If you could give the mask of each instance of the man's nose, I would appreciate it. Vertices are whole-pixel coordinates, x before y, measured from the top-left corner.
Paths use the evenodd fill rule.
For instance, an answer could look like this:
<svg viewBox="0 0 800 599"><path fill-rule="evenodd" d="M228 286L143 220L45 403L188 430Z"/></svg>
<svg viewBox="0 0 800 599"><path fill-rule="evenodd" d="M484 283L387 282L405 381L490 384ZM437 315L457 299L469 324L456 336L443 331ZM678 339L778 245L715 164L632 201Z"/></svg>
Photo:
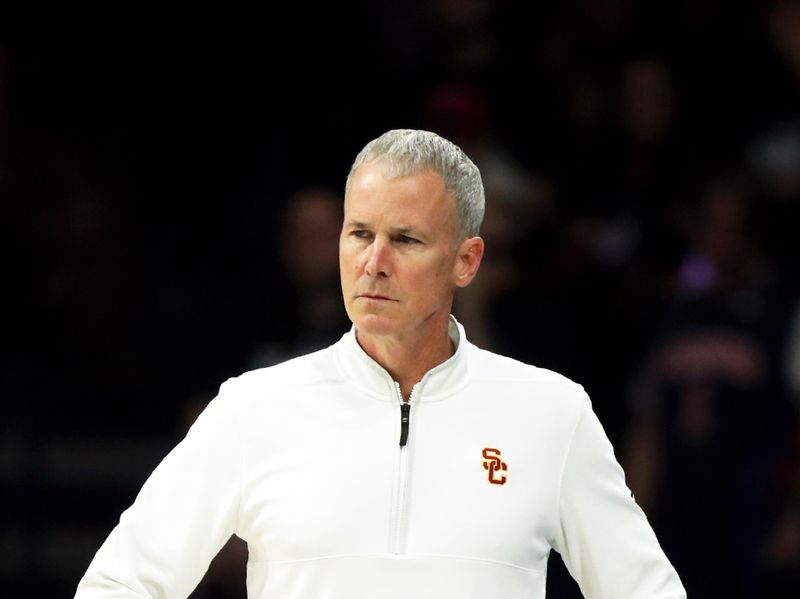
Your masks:
<svg viewBox="0 0 800 599"><path fill-rule="evenodd" d="M365 272L368 276L383 277L387 277L391 275L391 259L390 254L391 248L389 243L380 237L376 237L366 250L367 253L364 268Z"/></svg>

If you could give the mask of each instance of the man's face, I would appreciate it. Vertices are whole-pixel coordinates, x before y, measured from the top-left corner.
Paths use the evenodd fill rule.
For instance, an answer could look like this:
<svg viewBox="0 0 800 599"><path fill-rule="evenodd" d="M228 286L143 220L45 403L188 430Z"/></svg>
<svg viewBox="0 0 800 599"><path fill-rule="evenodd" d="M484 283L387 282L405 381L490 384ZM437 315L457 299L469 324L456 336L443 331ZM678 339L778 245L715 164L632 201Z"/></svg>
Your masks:
<svg viewBox="0 0 800 599"><path fill-rule="evenodd" d="M409 336L424 335L449 317L455 287L466 285L475 273L465 275L466 266L458 242L456 204L446 190L442 176L431 171L425 171L411 176L389 180L383 176L380 164L373 163L360 166L352 177L346 196L344 222L339 245L340 272L346 312L361 334L380 336L392 336L400 340Z"/></svg>

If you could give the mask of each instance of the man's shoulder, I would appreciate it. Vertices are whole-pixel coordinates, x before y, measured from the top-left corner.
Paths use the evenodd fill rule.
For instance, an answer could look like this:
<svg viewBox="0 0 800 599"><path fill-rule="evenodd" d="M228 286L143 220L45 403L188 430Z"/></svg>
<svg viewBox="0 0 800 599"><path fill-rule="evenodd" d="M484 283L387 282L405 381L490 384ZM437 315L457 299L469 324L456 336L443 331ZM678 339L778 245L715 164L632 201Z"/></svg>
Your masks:
<svg viewBox="0 0 800 599"><path fill-rule="evenodd" d="M223 384L223 390L235 391L238 393L259 392L269 388L306 386L325 383L340 380L341 376L335 364L332 347L323 349L289 359L276 364L247 371L229 379Z"/></svg>
<svg viewBox="0 0 800 599"><path fill-rule="evenodd" d="M578 383L564 375L552 370L523 362L515 358L472 346L474 349L472 363L472 380L480 380L537 385L552 387L583 396L585 395L584 388Z"/></svg>

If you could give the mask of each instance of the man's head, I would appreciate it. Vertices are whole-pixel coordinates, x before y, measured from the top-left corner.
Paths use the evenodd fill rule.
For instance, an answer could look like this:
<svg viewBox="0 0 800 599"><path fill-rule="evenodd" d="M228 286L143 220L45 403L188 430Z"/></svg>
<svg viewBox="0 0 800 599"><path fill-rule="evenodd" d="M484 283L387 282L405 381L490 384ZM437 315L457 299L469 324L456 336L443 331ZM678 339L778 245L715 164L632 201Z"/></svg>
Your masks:
<svg viewBox="0 0 800 599"><path fill-rule="evenodd" d="M397 339L427 336L446 329L455 289L469 284L475 276L483 254L483 242L477 235L483 213L483 188L477 167L453 144L432 133L420 131L390 131L367 145L357 157L347 180L344 221L339 248L343 296L348 314L361 335L391 336Z"/></svg>
<svg viewBox="0 0 800 599"><path fill-rule="evenodd" d="M460 240L478 235L485 211L484 187L478 168L458 146L434 133L428 131L408 129L395 129L387 132L368 143L356 156L347 179L346 190L348 190L355 171L364 164L380 164L383 174L389 179L405 177L429 170L439 174L443 179L447 190L456 203L460 236Z"/></svg>

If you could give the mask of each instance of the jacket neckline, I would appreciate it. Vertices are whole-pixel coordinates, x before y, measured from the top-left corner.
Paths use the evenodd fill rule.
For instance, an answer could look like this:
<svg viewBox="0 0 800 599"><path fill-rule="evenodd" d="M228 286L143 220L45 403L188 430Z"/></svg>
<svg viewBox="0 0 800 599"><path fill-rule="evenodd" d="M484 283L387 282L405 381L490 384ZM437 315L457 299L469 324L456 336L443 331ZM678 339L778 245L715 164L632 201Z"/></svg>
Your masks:
<svg viewBox="0 0 800 599"><path fill-rule="evenodd" d="M339 368L347 379L373 396L390 401L400 401L397 385L388 371L366 353L357 341L355 325L334 345ZM416 385L413 396L413 403L432 401L451 394L465 384L467 369L467 348L468 344L463 326L451 315L447 333L454 344L455 350L452 356L427 372Z"/></svg>

